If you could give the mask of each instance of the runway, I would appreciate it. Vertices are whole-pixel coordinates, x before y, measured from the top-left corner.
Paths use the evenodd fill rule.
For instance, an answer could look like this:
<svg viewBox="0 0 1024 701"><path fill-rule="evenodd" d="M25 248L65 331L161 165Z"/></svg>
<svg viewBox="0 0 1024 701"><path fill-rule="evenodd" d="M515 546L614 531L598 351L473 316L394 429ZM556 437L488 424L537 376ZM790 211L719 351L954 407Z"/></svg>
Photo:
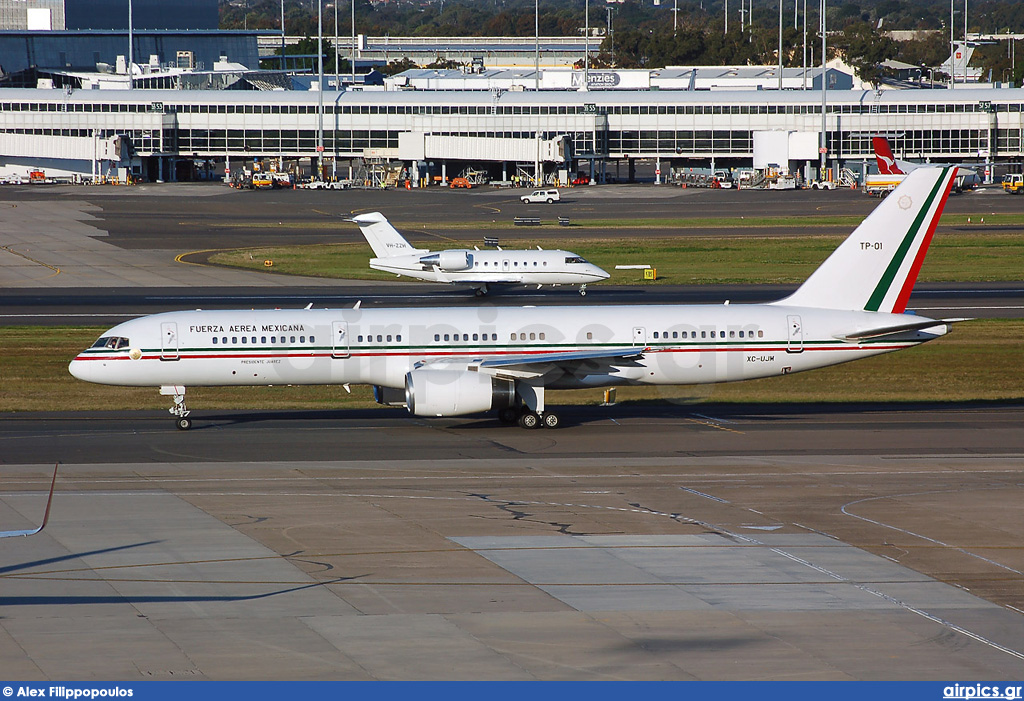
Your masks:
<svg viewBox="0 0 1024 701"><path fill-rule="evenodd" d="M0 531L38 526L54 462L61 462L50 525L38 536L0 540L0 667L8 678L29 680L152 679L826 679L1019 680L1024 677L1024 550L1020 509L1024 471L1024 407L1018 404L737 405L686 401L677 393L660 404L564 407L562 429L526 431L485 417L421 420L402 410L206 411L194 404L194 429L181 433L165 411L6 414L0 422ZM290 220L289 241L337 240L336 217L358 208L427 221L478 219L482 210L507 218L530 211L503 191L395 193L235 192L214 185L124 189L21 189L5 216L0 265L0 324L110 325L128 317L172 309L233 307L480 304L459 290L407 284L393 289L174 264L183 251L281 240L275 222ZM723 216L741 202L779 217L796 213L866 214L877 202L856 193L719 193L627 187L573 191L559 213L581 220L620 217L624 201L650 216ZM1024 284L918 285L910 307L929 316L1021 317ZM792 288L777 286L595 288L585 304L753 302L782 297ZM1010 211L1020 200L981 193L950 200L949 211ZM523 290L483 304L581 303L576 292ZM251 228L229 226L243 215Z"/></svg>

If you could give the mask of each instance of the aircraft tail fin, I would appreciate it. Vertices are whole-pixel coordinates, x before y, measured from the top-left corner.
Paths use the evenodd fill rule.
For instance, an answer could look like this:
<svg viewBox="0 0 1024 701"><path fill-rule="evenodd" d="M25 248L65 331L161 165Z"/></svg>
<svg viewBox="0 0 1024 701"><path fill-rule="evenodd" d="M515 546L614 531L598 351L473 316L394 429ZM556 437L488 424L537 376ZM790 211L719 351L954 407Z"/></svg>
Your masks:
<svg viewBox="0 0 1024 701"><path fill-rule="evenodd" d="M956 175L957 167L940 168L918 168L908 175L903 181L812 274L792 295L774 304L841 310L861 310L891 313L903 313Z"/></svg>
<svg viewBox="0 0 1024 701"><path fill-rule="evenodd" d="M423 252L423 249L415 249L390 223L382 213L375 212L355 216L350 220L358 225L377 258L385 258Z"/></svg>
<svg viewBox="0 0 1024 701"><path fill-rule="evenodd" d="M887 138L880 136L876 136L871 139L876 158L876 162L881 175L895 175L904 174L904 172L898 165L893 155L889 144Z"/></svg>

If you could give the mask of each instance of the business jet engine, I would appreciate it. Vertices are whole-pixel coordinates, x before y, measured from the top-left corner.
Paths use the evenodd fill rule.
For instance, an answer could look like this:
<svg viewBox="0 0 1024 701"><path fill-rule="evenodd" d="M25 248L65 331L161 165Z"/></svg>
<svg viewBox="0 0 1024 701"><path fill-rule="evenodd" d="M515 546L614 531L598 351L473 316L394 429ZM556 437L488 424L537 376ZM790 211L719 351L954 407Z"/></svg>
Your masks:
<svg viewBox="0 0 1024 701"><path fill-rule="evenodd" d="M470 252L466 250L447 250L420 257L420 263L426 268L431 268L435 266L444 271L458 271L465 270L472 267L472 256Z"/></svg>
<svg viewBox="0 0 1024 701"><path fill-rule="evenodd" d="M406 406L411 413L418 416L456 416L512 407L515 401L514 381L497 379L488 375L462 369L420 368L406 374Z"/></svg>

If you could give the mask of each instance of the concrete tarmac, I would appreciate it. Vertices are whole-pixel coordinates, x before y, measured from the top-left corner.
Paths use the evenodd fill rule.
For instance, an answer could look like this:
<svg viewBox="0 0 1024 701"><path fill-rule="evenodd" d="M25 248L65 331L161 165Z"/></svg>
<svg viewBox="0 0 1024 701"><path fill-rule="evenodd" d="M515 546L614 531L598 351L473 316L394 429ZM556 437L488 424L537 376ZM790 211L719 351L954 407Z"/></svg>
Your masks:
<svg viewBox="0 0 1024 701"><path fill-rule="evenodd" d="M195 428L179 433L166 412L17 414L0 421L0 531L38 526L54 461L62 462L49 526L38 536L0 540L0 668L6 678L27 680L274 679L859 679L1019 680L1024 677L1024 552L1020 508L1024 463L1024 407L998 404L758 406L691 404L678 400L663 406L568 407L562 429L526 431L480 417L424 421L399 410L272 412L194 410ZM110 311L97 297L146 308L230 287L242 295L271 284L259 273L224 274L173 262L177 253L211 244L258 245L286 209L331 224L341 210L381 209L397 219L428 216L442 222L457 202L507 217L531 211L506 192L350 193L240 193L206 185L122 189L19 189L18 237L0 240L0 283L8 309L75 311L69 300L89 289L101 314ZM854 193L717 193L625 188L574 192L567 203L576 219L618 216L624 202L653 216L715 216L742 201L772 212L866 213L876 202ZM281 293L312 294L332 282L282 279ZM993 210L1018 204L1015 198L978 193ZM336 234L327 226L297 235L304 243ZM230 226L242 213L267 225L246 230ZM977 201L952 198L949 210Z"/></svg>

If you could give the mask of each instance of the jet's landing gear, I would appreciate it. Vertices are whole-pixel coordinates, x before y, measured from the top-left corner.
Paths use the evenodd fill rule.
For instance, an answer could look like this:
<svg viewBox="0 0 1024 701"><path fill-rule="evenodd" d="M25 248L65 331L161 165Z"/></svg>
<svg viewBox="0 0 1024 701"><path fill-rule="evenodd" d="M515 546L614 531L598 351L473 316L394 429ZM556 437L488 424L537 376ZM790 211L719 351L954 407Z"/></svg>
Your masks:
<svg viewBox="0 0 1024 701"><path fill-rule="evenodd" d="M185 387L181 386L162 386L159 393L164 396L172 396L174 401L174 406L169 409L169 413L176 417L175 421L176 425L179 430L187 430L191 428L193 422L188 417L190 412L185 403Z"/></svg>
<svg viewBox="0 0 1024 701"><path fill-rule="evenodd" d="M560 426L560 418L557 413L550 411L546 411L539 414L529 410L524 410L519 417L518 422L520 426L525 429L546 428L553 429Z"/></svg>
<svg viewBox="0 0 1024 701"><path fill-rule="evenodd" d="M582 297L586 295L586 289L587 285L585 284L581 284L580 286L579 293Z"/></svg>
<svg viewBox="0 0 1024 701"><path fill-rule="evenodd" d="M483 297L487 295L489 291L488 285L486 284L481 286L474 289L474 293L476 297Z"/></svg>

